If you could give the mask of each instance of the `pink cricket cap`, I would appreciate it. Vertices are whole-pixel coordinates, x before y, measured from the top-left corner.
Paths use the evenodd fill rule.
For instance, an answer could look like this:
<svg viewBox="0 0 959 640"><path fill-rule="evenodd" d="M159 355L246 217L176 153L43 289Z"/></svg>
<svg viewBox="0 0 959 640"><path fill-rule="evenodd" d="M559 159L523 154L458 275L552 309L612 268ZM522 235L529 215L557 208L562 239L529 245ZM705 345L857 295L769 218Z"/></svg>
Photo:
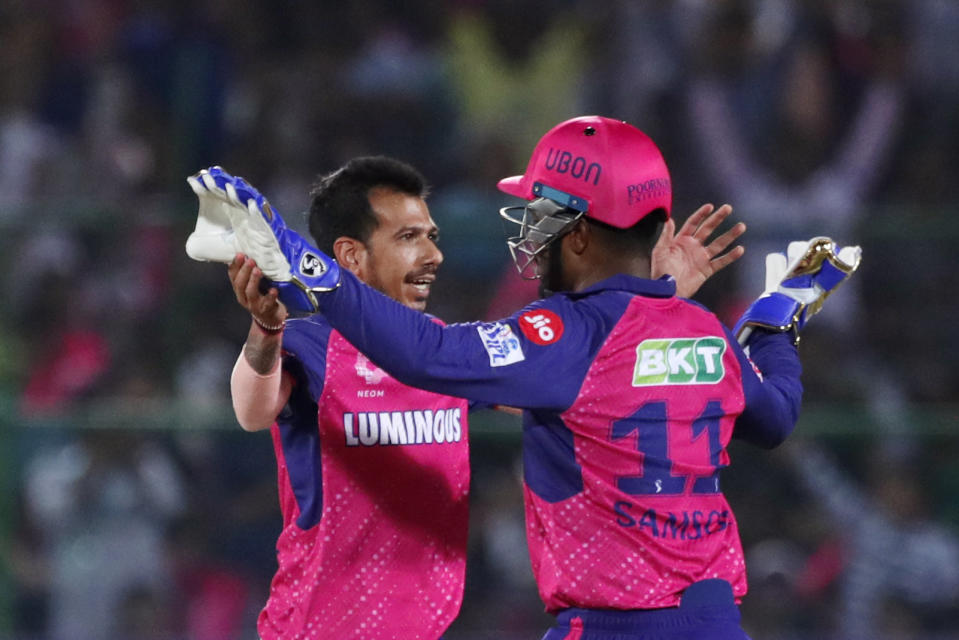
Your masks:
<svg viewBox="0 0 959 640"><path fill-rule="evenodd" d="M671 209L671 181L665 161L658 147L646 134L624 121L598 116L583 116L560 123L545 134L536 145L524 175L508 177L498 181L500 191L528 200L547 197L579 211L585 211L588 217L618 228L628 228L655 210L663 209L668 219Z"/></svg>

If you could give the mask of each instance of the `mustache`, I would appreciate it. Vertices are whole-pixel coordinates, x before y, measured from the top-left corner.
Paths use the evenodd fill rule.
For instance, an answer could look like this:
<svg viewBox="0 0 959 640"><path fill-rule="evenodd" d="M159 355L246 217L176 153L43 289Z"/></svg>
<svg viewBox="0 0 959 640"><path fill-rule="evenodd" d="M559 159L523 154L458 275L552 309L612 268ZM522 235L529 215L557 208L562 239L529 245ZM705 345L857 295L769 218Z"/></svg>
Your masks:
<svg viewBox="0 0 959 640"><path fill-rule="evenodd" d="M422 268L408 273L406 277L406 281L411 281L427 275L435 277L438 271L438 267L435 265L427 265Z"/></svg>

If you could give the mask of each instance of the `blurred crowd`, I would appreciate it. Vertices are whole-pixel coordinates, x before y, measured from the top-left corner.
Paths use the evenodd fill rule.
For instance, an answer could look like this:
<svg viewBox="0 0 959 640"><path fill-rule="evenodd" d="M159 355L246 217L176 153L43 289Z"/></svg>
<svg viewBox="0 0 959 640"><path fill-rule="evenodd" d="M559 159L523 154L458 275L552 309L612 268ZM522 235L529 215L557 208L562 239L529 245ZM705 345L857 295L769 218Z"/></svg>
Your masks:
<svg viewBox="0 0 959 640"><path fill-rule="evenodd" d="M736 218L747 222L747 257L709 282L696 297L731 323L762 287L762 257L789 240L821 235L864 246L864 266L805 333L802 345L807 404L855 406L843 434L801 433L774 455L733 448L741 460L725 481L744 534L752 588L743 610L747 627L756 638L959 638L959 422L934 430L918 422L916 407L955 407L959 401L959 344L951 330L956 312L959 175L959 4L951 0L501 0L308 2L196 0L0 0L0 284L6 304L0 308L1 500L0 638L68 640L249 638L274 568L272 545L279 528L270 440L239 432L228 412L228 376L249 324L230 292L224 266L191 262L182 250L197 209L184 177L214 163L251 180L301 232L312 181L354 156L383 153L409 161L428 177L445 260L429 311L450 322L502 316L528 302L534 292L513 270L496 210L513 202L495 189L497 179L522 172L534 141L556 122L587 112L624 118L650 134L664 150L674 184L674 215L681 221L702 202L733 203ZM515 421L475 416L471 565L464 609L449 638L532 638L546 626L525 557Z"/></svg>

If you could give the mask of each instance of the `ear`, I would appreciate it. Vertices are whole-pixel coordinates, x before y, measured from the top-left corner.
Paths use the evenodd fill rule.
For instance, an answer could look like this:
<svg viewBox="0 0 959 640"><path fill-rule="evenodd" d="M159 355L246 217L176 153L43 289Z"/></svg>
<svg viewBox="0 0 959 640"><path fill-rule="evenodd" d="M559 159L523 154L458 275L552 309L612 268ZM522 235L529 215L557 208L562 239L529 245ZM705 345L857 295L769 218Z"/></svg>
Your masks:
<svg viewBox="0 0 959 640"><path fill-rule="evenodd" d="M569 249L579 256L584 253L592 240L591 226L583 219L580 219L569 233L563 238L567 241Z"/></svg>
<svg viewBox="0 0 959 640"><path fill-rule="evenodd" d="M362 266L365 262L366 252L366 248L364 244L358 240L353 238L343 236L338 238L334 241L333 248L334 257L339 265L347 269L355 275L359 276Z"/></svg>

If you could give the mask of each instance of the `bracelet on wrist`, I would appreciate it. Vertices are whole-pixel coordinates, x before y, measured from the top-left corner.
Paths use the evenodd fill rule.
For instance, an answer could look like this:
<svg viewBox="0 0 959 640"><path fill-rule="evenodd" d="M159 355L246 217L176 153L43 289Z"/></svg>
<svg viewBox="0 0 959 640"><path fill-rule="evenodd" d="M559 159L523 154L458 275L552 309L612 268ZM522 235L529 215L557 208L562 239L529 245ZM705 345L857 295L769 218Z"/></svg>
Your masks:
<svg viewBox="0 0 959 640"><path fill-rule="evenodd" d="M268 335L275 335L282 332L285 326L286 322L285 320L281 321L278 325L268 325L262 322L253 314L252 318L254 322L262 331Z"/></svg>

